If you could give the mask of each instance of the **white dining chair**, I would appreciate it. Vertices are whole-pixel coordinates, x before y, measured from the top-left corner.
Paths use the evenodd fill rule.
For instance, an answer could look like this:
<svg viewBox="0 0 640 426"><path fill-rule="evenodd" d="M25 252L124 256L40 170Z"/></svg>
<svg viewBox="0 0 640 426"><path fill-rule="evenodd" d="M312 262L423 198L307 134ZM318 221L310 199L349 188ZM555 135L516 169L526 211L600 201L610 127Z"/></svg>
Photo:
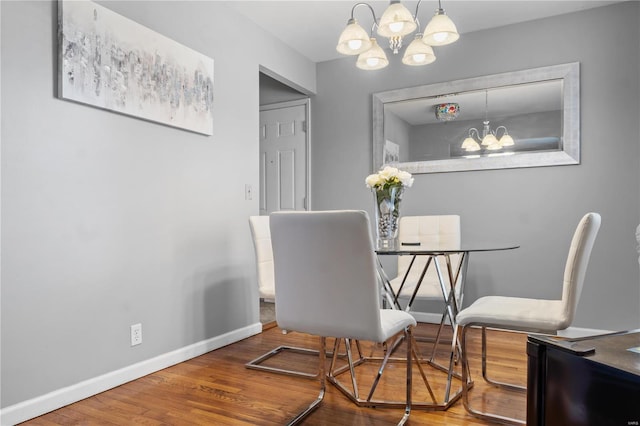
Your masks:
<svg viewBox="0 0 640 426"><path fill-rule="evenodd" d="M254 245L258 283L259 295L261 299L272 302L275 301L275 291L273 255L269 222L269 216L250 216L249 222ZM247 368L252 369L303 377L312 378L316 377L316 374L298 370L272 366L264 363L271 358L283 352L286 352L318 356L318 351L313 349L299 347L286 345L281 345L244 364Z"/></svg>
<svg viewBox="0 0 640 426"><path fill-rule="evenodd" d="M423 318L427 321L432 321L429 317L429 313L419 311L413 308L413 303L426 301L439 302L443 308L440 317L439 328L435 338L435 342L431 357L432 361L447 317L446 305L442 288L433 259L425 256L397 256L397 275L390 281L390 285L403 303L412 305L410 312L419 320ZM461 243L460 215L425 215L423 216L404 216L400 218L398 236L400 244L429 248L438 247L459 248ZM455 292L458 307L462 304L461 284L461 256L457 253L436 256L441 268L445 290L449 295L452 280L456 283ZM431 262L423 277L422 275L427 262ZM420 285L416 292L416 285L419 281Z"/></svg>
<svg viewBox="0 0 640 426"><path fill-rule="evenodd" d="M524 421L494 413L485 412L471 407L469 395L472 384L470 377L467 344L467 333L473 327L480 327L482 334L482 375L486 382L506 389L524 391L524 387L496 381L489 378L487 372L487 345L486 328L545 334L554 334L569 327L573 320L582 289L590 256L601 222L601 216L596 213L588 213L580 221L573 236L565 266L561 300L551 300L501 296L487 296L479 298L468 307L459 312L456 319L460 331L462 354L462 365L463 403L466 410L477 418L509 424L524 424Z"/></svg>
<svg viewBox="0 0 640 426"><path fill-rule="evenodd" d="M412 330L417 323L409 313L392 309L381 309L381 302L374 250L370 234L370 222L365 211L323 211L319 212L277 212L272 214L270 222L275 272L276 320L279 326L286 329L320 336L319 355L319 367L320 393L314 402L296 416L289 424L298 424L320 405L324 397L326 386L326 337L334 337L337 341L347 339L346 345L349 367L352 373L355 367L350 350L351 341L370 341L382 343L396 336L404 339L407 347L406 368L406 393L401 405L405 410L399 424L406 422L411 410L411 382L413 341ZM386 402L374 400L370 396L363 404L373 406L385 406ZM354 374L352 395L358 404L359 398ZM331 370L339 351L335 345ZM389 402L388 406L397 406L398 402Z"/></svg>
<svg viewBox="0 0 640 426"><path fill-rule="evenodd" d="M398 239L401 245L405 244L416 245L424 247L444 247L459 248L461 240L460 221L460 215L427 215L425 216L404 216L400 218L399 224ZM407 271L410 272L399 296L405 298L410 297L420 277L428 258L424 256L418 257L412 263L412 256L398 256L396 277L391 280L391 284L395 291L399 290ZM440 284L435 268L430 267L424 277L416 295L417 299L442 300L442 292ZM451 254L450 258L455 267L458 263L459 254ZM445 256L438 256L443 266L446 261ZM448 291L451 285L447 280L445 284Z"/></svg>

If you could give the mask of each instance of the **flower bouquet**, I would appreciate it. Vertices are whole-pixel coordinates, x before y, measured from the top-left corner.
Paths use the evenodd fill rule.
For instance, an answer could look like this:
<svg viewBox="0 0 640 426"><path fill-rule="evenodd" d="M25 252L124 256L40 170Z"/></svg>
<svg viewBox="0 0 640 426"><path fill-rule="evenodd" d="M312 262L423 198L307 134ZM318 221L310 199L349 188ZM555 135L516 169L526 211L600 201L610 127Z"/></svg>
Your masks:
<svg viewBox="0 0 640 426"><path fill-rule="evenodd" d="M411 174L393 167L387 166L377 173L369 175L365 180L367 187L371 189L374 195L375 203L375 215L377 238L376 245L378 250L390 250L397 249L398 224L400 215L399 209L402 195L405 187L411 187L414 180Z"/></svg>

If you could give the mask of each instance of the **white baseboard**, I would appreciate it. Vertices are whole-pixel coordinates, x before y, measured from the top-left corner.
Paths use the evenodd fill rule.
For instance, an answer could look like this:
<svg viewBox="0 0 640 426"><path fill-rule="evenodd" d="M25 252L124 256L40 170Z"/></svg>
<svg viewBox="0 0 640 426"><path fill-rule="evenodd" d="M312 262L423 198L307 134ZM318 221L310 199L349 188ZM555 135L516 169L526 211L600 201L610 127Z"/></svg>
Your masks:
<svg viewBox="0 0 640 426"><path fill-rule="evenodd" d="M152 373L246 338L261 332L262 326L259 322L243 328L172 351L138 363L81 382L2 409L0 413L0 425L9 426L28 420L99 393Z"/></svg>

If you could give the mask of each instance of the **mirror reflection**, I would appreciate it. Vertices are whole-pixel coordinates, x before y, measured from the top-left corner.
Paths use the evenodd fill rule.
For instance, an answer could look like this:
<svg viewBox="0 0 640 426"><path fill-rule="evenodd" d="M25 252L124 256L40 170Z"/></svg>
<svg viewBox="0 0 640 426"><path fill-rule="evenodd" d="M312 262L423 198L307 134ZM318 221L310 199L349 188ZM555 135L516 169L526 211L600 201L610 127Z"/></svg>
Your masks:
<svg viewBox="0 0 640 426"><path fill-rule="evenodd" d="M579 163L579 141L577 63L537 69L380 93L374 95L374 169L389 164L398 166L412 173L571 164Z"/></svg>

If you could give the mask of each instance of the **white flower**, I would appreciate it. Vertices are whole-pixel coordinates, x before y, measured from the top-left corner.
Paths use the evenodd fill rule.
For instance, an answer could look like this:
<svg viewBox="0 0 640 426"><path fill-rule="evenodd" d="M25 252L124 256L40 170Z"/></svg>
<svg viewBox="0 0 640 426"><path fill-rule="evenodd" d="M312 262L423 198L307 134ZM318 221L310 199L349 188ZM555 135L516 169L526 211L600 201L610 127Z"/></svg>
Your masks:
<svg viewBox="0 0 640 426"><path fill-rule="evenodd" d="M410 187L411 187L414 181L414 179L411 174L405 171L399 171L398 176L397 176L403 186Z"/></svg>
<svg viewBox="0 0 640 426"><path fill-rule="evenodd" d="M372 188L379 185L383 183L383 180L380 175L376 173L377 174L372 174L367 177L365 181L367 187Z"/></svg>
<svg viewBox="0 0 640 426"><path fill-rule="evenodd" d="M389 180L393 178L398 176L399 171L398 169L394 167L386 166L383 170L378 173L387 180Z"/></svg>
<svg viewBox="0 0 640 426"><path fill-rule="evenodd" d="M414 181L414 179L411 174L405 171L402 171L394 167L386 166L385 168L376 173L370 175L364 180L368 188L379 190L385 187L396 186L411 187Z"/></svg>

